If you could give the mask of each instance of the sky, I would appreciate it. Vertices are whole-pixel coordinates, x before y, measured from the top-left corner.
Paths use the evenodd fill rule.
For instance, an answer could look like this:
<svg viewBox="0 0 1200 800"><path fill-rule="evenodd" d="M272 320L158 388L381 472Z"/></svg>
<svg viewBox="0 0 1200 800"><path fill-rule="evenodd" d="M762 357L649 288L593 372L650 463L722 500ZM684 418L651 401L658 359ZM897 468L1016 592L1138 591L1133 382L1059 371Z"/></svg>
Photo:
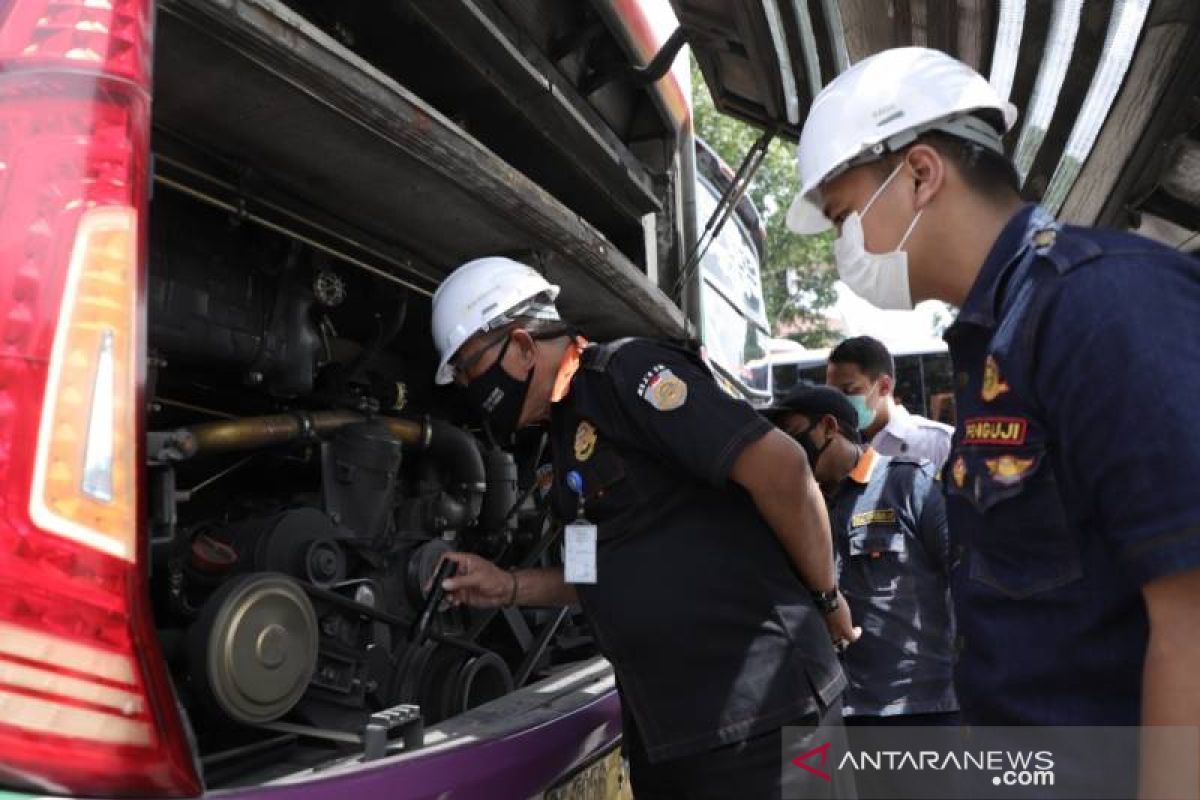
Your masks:
<svg viewBox="0 0 1200 800"><path fill-rule="evenodd" d="M856 295L840 280L836 284L838 298L828 315L843 325L847 336L870 335L893 347L921 345L941 340L935 332L935 321L940 312L943 322L953 319L953 312L945 305L936 301L930 301L919 304L913 311L886 311L878 309Z"/></svg>

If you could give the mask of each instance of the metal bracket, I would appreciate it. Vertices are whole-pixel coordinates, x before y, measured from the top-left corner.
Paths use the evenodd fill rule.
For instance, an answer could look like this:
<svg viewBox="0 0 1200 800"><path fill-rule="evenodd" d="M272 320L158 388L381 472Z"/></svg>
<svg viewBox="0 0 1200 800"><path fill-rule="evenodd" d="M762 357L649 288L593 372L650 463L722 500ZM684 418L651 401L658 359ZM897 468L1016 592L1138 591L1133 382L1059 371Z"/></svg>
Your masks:
<svg viewBox="0 0 1200 800"><path fill-rule="evenodd" d="M423 746L424 740L423 717L419 706L410 704L402 704L371 715L362 735L364 750L361 761L367 762L386 756L389 741L398 736L402 737L403 751L410 752Z"/></svg>

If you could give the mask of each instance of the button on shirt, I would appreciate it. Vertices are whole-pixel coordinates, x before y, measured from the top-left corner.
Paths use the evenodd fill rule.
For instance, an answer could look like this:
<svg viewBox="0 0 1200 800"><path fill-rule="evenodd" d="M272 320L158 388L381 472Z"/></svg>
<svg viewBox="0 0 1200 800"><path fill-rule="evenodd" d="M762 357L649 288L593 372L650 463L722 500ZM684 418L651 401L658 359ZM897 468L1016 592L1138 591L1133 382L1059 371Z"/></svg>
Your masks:
<svg viewBox="0 0 1200 800"><path fill-rule="evenodd" d="M1137 236L1120 232L1057 226L1044 210L1028 205L1005 226L946 337L956 372L958 420L953 452L944 473L950 527L957 555L952 584L962 645L955 682L965 719L978 724L1137 725L1148 624L1141 589L1150 581L1200 567L1200 438L1195 407L1200 393L1200 261Z"/></svg>
<svg viewBox="0 0 1200 800"><path fill-rule="evenodd" d="M958 707L952 684L954 638L949 593L950 548L943 500L932 463L922 460L881 456L869 447L830 503L830 520L834 535L840 588L848 604L853 620L864 629L861 639L847 649L843 662L850 682L843 702L846 716L885 716L956 711Z"/></svg>
<svg viewBox="0 0 1200 800"><path fill-rule="evenodd" d="M728 479L739 455L774 428L745 402L730 397L717 386L704 363L690 351L654 341L636 339L585 348L567 395L552 407L551 444L555 475L551 496L558 516L568 522L576 517L579 502L566 477L574 470L583 480L584 516L598 527L597 583L576 587L602 651L614 666L625 708L631 714L651 762L701 752L816 715L839 698L846 684L825 623L779 541L746 492Z"/></svg>
<svg viewBox="0 0 1200 800"><path fill-rule="evenodd" d="M933 464L936 470L940 471L947 459L950 451L953 432L952 427L910 412L901 404L895 403L889 414L889 423L872 438L871 447L880 454L888 456L902 456L927 460Z"/></svg>

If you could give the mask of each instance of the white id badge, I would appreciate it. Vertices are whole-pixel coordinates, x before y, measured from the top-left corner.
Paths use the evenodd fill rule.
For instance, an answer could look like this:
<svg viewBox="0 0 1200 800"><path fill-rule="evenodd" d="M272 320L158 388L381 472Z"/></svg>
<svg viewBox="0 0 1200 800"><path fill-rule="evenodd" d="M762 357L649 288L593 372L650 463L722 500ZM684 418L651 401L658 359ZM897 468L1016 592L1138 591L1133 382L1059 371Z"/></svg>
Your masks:
<svg viewBox="0 0 1200 800"><path fill-rule="evenodd" d="M578 520L565 526L564 535L564 579L566 583L577 584L595 584L597 580L597 564L596 560L597 540L597 526L583 520Z"/></svg>

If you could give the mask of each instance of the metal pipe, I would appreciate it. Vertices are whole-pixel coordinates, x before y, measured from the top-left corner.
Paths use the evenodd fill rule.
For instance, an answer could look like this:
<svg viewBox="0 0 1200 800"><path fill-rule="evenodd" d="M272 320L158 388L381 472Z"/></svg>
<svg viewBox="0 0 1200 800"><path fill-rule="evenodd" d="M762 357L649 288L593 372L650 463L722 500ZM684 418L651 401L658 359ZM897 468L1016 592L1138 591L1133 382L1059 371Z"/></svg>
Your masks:
<svg viewBox="0 0 1200 800"><path fill-rule="evenodd" d="M732 215L751 183L755 174L765 159L770 144L776 134L776 130L772 128L763 132L742 161L730 184L720 198L702 233L698 242L686 262L675 287L676 294L682 299L688 281L693 271L698 267L711 244L719 234L728 218Z"/></svg>
<svg viewBox="0 0 1200 800"><path fill-rule="evenodd" d="M156 461L182 461L198 456L249 450L280 445L302 440L323 438L350 424L366 421L367 417L357 412L340 410L309 412L299 411L290 413L207 422L164 433L154 434ZM377 421L386 426L403 444L424 449L429 446L429 423L391 417L376 417Z"/></svg>
<svg viewBox="0 0 1200 800"><path fill-rule="evenodd" d="M631 67L631 73L636 83L640 85L646 85L656 82L665 76L671 68L679 52L687 41L686 33L683 27L678 27L660 48L648 64L643 67Z"/></svg>
<svg viewBox="0 0 1200 800"><path fill-rule="evenodd" d="M236 205L214 197L206 193L161 175L155 175L155 181L197 200L245 219L267 229L303 243L319 251L365 271L377 277L404 287L428 297L432 297L433 292L378 268L366 262L324 244L293 229L275 223L259 215L246 211Z"/></svg>
<svg viewBox="0 0 1200 800"><path fill-rule="evenodd" d="M1042 200L1043 206L1057 215L1072 190L1084 164L1087 160L1106 121L1131 65L1150 6L1150 0L1117 0L1113 6L1100 59L1059 161Z"/></svg>
<svg viewBox="0 0 1200 800"><path fill-rule="evenodd" d="M191 436L195 447L195 454L210 454L242 450L257 449L304 439L319 438L330 434L342 427L363 420L363 415L348 411L324 411L311 413L300 412L203 423L186 429Z"/></svg>
<svg viewBox="0 0 1200 800"><path fill-rule="evenodd" d="M550 621L546 623L527 652L514 676L514 684L516 688L523 687L532 674L538 662L542 657L553 638L570 612L570 607L563 607L558 610Z"/></svg>
<svg viewBox="0 0 1200 800"><path fill-rule="evenodd" d="M430 458L446 465L454 476L451 492L443 497L453 506L446 513L454 518L455 525L473 523L478 517L487 488L485 466L474 438L460 428L440 420L427 419L420 421L383 416L369 417L347 409L311 412L299 411L290 413L207 422L167 432L152 432L149 436L148 451L152 462L165 463L191 459L197 456L251 450L328 437L345 426L370 420L387 428L403 445L427 452Z"/></svg>
<svg viewBox="0 0 1200 800"><path fill-rule="evenodd" d="M1025 19L1025 0L1000 0L1000 9L993 51L989 81L1003 101L1008 101L1012 89Z"/></svg>
<svg viewBox="0 0 1200 800"><path fill-rule="evenodd" d="M849 68L850 62L845 35L845 30L839 6L837 0L822 0L822 6L832 46L836 72L839 74Z"/></svg>
<svg viewBox="0 0 1200 800"><path fill-rule="evenodd" d="M441 281L439 277L417 267L412 256L400 257L384 252L310 218L294 212L283 206L265 199L260 196L247 193L244 187L229 182L200 169L193 167L182 161L160 154L155 154L155 165L163 164L230 192L232 197L251 201L256 205L280 215L307 228L336 240L376 259L436 285ZM178 181L170 181L171 189L185 184ZM154 179L168 185L156 170Z"/></svg>
<svg viewBox="0 0 1200 800"><path fill-rule="evenodd" d="M679 167L676 171L676 179L680 195L680 202L678 212L681 216L681 233L677 257L670 284L664 279L659 286L665 291L673 286L675 290L670 293L678 298L679 306L684 316L684 328L686 333L702 330L702 311L698 291L689 291L692 287L684 285L684 275L690 255L698 243L700 234L696 195L697 189L697 167L694 119L689 119L681 133L679 141Z"/></svg>
<svg viewBox="0 0 1200 800"><path fill-rule="evenodd" d="M789 124L796 125L799 121L799 103L789 47L786 38L781 13L775 0L763 0L762 4L774 50L780 76L782 93L784 97L786 118Z"/></svg>
<svg viewBox="0 0 1200 800"><path fill-rule="evenodd" d="M1023 185L1033 165L1050 125L1071 59L1079 27L1083 0L1056 0L1048 36L1041 63L1013 159L1020 180Z"/></svg>
<svg viewBox="0 0 1200 800"><path fill-rule="evenodd" d="M815 98L822 88L822 78L815 34L810 11L806 0L792 0L792 7L800 36L802 55L804 60L811 98Z"/></svg>

